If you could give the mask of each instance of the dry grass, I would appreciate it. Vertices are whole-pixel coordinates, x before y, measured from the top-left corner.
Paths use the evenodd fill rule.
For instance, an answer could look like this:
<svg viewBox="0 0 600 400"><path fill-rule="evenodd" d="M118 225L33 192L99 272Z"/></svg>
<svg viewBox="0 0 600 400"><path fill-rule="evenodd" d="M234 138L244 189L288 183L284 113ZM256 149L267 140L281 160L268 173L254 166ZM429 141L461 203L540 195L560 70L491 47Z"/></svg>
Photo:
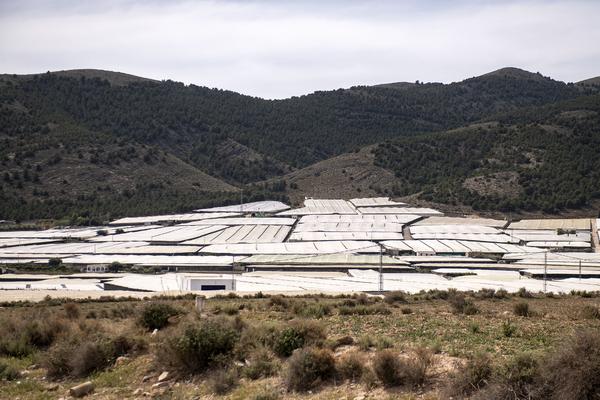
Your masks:
<svg viewBox="0 0 600 400"><path fill-rule="evenodd" d="M573 331L600 330L600 320L587 310L597 309L597 299L577 296L559 296L549 299L536 295L526 299L529 308L535 310L539 318L506 318L523 299L491 293L465 294L464 302L476 302L477 314L454 313L447 300L453 293L434 292L406 297L406 304L399 301L391 304L365 296L341 299L314 296L302 298L231 298L207 299L207 309L238 309L236 316L199 315L193 312L193 300L158 299L181 311L181 315L155 335L135 323L145 303L136 301L76 302L79 316L68 318L64 304L51 302L41 305L24 305L0 309L0 343L18 350L17 343L24 343L27 350L14 356L0 354L0 364L10 365L9 375L26 371L33 363L38 366L20 377L21 384L8 380L0 382L0 392L11 398L31 399L63 396L69 386L90 378L96 385L99 399L128 398L138 386L149 392L159 373L166 369L175 372L158 349L168 348L169 338L181 338L189 324L197 327L207 320L224 319L235 333L233 344L223 353L218 354L205 370L189 375L184 374L163 389L167 398L209 397L223 388L224 396L231 399L254 398L326 399L356 397L365 393L374 398L386 398L399 392L411 398L419 396L430 399L438 398L448 380L459 394L453 398L488 395L490 399L500 399L509 390L535 394L547 389L563 394L571 392L584 397L568 383L588 382L592 391L597 390L595 372L595 339L591 337L569 340ZM333 358L334 372L315 373L308 369L310 393L292 383L288 392L285 370L290 370L288 355L298 348L305 348L294 352L306 354L306 348L322 351ZM376 357L387 346L394 357L392 364L397 372L388 382L395 387L388 389L377 376ZM389 314L340 315L339 307L355 308L381 306L389 310ZM316 304L330 310L329 314L314 313L314 318L297 319L298 304ZM229 377L216 377L215 368L234 371L242 379L229 386ZM60 377L58 392L47 395L47 377ZM539 367L533 368L522 355L532 354ZM477 362L476 352L490 354L487 361ZM114 364L119 354L127 354L128 362ZM503 332L505 324L511 325L512 333L506 336ZM433 359L427 348L435 348L438 354ZM552 376L550 369L569 378ZM558 369L557 365L569 365L569 371ZM287 349L276 356L276 346ZM154 376L149 381L141 382L144 375ZM40 322L25 329L31 320ZM402 308L410 308L413 313L404 313ZM557 386L548 386L551 381L557 382Z"/></svg>

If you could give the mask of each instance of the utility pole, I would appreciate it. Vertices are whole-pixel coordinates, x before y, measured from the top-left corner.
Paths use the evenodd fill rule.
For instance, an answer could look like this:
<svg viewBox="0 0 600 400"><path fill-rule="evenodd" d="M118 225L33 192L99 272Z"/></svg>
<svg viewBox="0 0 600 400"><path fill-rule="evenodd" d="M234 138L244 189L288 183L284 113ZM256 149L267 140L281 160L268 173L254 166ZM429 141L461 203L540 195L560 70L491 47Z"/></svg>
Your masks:
<svg viewBox="0 0 600 400"><path fill-rule="evenodd" d="M579 278L580 282L582 278L582 262L583 261L579 260Z"/></svg>
<svg viewBox="0 0 600 400"><path fill-rule="evenodd" d="M236 266L235 260L235 256L233 256L232 266L231 275L231 290L234 291L236 290L235 273L235 264Z"/></svg>
<svg viewBox="0 0 600 400"><path fill-rule="evenodd" d="M544 252L544 282L543 286L544 292L545 294L547 290L547 252L548 251Z"/></svg>
<svg viewBox="0 0 600 400"><path fill-rule="evenodd" d="M379 292L383 292L383 246L380 242L379 244L380 248L379 267Z"/></svg>

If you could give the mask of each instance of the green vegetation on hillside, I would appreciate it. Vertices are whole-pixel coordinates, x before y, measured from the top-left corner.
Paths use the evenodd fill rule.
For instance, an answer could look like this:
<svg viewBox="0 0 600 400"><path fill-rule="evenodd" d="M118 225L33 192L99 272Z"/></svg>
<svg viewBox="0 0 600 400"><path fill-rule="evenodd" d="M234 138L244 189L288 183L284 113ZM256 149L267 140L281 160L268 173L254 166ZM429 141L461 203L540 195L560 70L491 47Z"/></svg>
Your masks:
<svg viewBox="0 0 600 400"><path fill-rule="evenodd" d="M590 200L600 198L600 96L595 95L543 108L530 109L498 118L501 123L493 123L452 131L390 141L380 145L376 150L376 165L393 170L401 182L395 191L398 196L420 192L423 199L442 203L471 205L477 210L513 211L517 210L555 212L567 208L579 208L590 204Z"/></svg>
<svg viewBox="0 0 600 400"><path fill-rule="evenodd" d="M393 190L397 195L424 192L424 199L470 204L480 209L537 209L554 210L564 207L579 207L595 196L595 174L584 175L581 182L568 184L558 194L536 189L549 183L556 184L582 176L582 168L593 168L593 150L582 151L580 160L565 161L570 154L556 148L568 141L558 133L532 124L555 124L557 108L564 107L564 100L578 101L597 89L564 83L516 69L507 69L452 84L387 85L321 92L283 100L264 100L226 91L167 81L159 82L103 71L72 71L27 76L5 75L0 77L0 218L22 219L89 215L93 219L189 209L215 203L237 202L237 187L249 192L247 199L286 199L286 184L283 177L296 169L371 144L391 140L377 150L377 165L397 172L403 183ZM519 186L507 201L479 181L463 183L463 178L506 171L519 174ZM564 171L552 181L548 167L513 169L528 148L535 148L536 157L560 163ZM564 117L584 148L587 139L593 143L594 118ZM439 134L448 147L435 153L437 137L429 133L459 128L493 118L504 118L499 126ZM464 158L456 157L455 146L462 141L469 146ZM492 176L492 181L514 181L515 175ZM512 148L497 152L504 142L515 142ZM478 166L490 153L499 158ZM535 129L543 129L548 140L540 139ZM541 112L543 121L530 120ZM396 157L399 150L407 156ZM567 200L566 193L576 194ZM521 191L523 199L514 193Z"/></svg>

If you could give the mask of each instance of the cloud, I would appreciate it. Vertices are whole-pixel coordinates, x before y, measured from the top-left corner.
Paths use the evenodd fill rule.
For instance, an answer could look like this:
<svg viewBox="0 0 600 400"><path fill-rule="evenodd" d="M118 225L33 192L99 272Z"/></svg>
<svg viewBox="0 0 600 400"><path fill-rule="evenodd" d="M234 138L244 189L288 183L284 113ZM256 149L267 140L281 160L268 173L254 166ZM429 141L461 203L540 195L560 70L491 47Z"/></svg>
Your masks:
<svg viewBox="0 0 600 400"><path fill-rule="evenodd" d="M0 6L0 71L8 73L30 73L73 68L95 68L116 70L157 79L170 79L270 98L279 98L353 85L415 80L452 82L505 66L516 66L567 81L576 81L600 74L600 26L597 22L600 6L599 2L573 1L466 2L420 1L313 1L303 2L281 1L128 1L85 2L51 1L3 1Z"/></svg>

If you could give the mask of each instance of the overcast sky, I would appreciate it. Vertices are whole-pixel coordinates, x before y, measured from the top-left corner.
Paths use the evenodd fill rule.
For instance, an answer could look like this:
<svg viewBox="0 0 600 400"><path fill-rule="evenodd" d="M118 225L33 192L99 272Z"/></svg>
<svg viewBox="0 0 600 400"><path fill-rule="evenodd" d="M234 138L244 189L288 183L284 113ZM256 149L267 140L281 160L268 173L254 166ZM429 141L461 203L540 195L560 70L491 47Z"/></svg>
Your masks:
<svg viewBox="0 0 600 400"><path fill-rule="evenodd" d="M0 0L0 73L32 73L63 69L94 68L119 71L157 79L167 79L232 90L266 98L281 98L335 88L400 81L451 82L478 75L506 66L515 66L568 82L573 82L600 75L600 1L363 1L343 0L293 1L275 0L253 1L165 1L114 0L110 1Z"/></svg>

